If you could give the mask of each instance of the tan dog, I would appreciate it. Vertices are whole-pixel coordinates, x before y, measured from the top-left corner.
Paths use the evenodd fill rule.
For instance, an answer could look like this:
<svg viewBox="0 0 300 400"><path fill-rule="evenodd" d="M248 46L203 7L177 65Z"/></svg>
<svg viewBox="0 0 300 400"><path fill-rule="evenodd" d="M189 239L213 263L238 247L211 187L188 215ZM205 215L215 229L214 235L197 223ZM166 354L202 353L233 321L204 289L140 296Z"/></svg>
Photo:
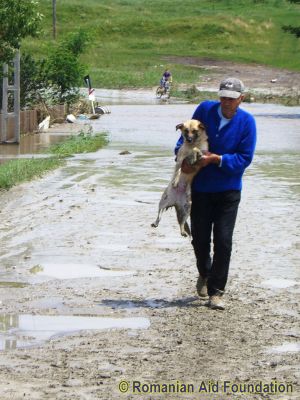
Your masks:
<svg viewBox="0 0 300 400"><path fill-rule="evenodd" d="M191 234L187 220L190 214L191 204L191 184L194 177L202 167L195 165L193 172L189 173L182 172L181 167L183 160L187 158L188 164L193 165L202 157L203 152L208 151L208 142L206 132L203 124L197 120L192 119L177 125L176 130L180 129L181 130L184 141L178 152L176 162L175 169L171 181L163 193L159 205L158 215L156 221L150 225L153 227L157 227L161 218L162 212L167 209L174 206L176 211L178 222L180 226L180 231L182 236L187 236Z"/></svg>

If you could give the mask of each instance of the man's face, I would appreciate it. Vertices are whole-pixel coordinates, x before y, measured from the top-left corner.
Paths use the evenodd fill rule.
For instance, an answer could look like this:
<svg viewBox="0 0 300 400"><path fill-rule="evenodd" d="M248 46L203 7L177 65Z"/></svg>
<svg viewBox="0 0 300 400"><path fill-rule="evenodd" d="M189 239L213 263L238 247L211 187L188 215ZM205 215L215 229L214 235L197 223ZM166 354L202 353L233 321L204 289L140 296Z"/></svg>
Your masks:
<svg viewBox="0 0 300 400"><path fill-rule="evenodd" d="M221 110L224 117L228 119L232 118L236 112L237 109L241 103L244 97L242 94L240 97L236 99L227 97L220 97L221 106Z"/></svg>

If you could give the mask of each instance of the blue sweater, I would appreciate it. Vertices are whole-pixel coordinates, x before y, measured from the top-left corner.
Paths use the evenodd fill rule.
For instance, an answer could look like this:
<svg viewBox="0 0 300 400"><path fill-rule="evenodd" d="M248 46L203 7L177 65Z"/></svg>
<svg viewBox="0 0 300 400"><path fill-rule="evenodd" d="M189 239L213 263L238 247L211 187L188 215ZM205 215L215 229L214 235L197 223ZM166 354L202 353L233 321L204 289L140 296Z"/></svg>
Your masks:
<svg viewBox="0 0 300 400"><path fill-rule="evenodd" d="M229 190L242 190L242 177L245 170L250 164L253 158L256 142L256 128L255 121L252 115L243 110L238 108L236 113L229 123L224 126L219 130L220 120L218 109L220 105L220 101L205 101L200 104L195 111L192 118L200 121L205 125L208 137L209 145L209 151L222 156L222 161L221 166L211 164L200 170L194 179L192 189L197 192L221 192ZM181 136L176 144L175 153L176 155L183 142L183 137Z"/></svg>

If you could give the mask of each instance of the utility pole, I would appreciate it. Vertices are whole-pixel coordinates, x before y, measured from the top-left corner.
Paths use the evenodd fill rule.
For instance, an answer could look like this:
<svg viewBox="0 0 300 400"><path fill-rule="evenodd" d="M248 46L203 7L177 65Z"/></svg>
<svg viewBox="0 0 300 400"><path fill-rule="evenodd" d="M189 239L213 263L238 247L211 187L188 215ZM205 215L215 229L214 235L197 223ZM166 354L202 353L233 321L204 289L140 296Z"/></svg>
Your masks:
<svg viewBox="0 0 300 400"><path fill-rule="evenodd" d="M53 24L53 38L55 41L56 37L56 0L52 0L52 8Z"/></svg>

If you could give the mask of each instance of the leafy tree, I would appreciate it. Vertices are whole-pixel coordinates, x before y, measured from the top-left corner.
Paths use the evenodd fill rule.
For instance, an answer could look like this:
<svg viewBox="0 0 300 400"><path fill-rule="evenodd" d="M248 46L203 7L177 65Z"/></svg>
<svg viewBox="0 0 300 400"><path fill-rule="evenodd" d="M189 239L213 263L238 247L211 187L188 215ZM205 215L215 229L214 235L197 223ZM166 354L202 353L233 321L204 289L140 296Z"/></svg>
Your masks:
<svg viewBox="0 0 300 400"><path fill-rule="evenodd" d="M49 105L65 103L71 104L79 98L79 91L78 87L82 84L83 77L85 74L85 67L80 63L79 56L83 52L90 37L83 31L79 31L71 34L64 40L55 44L51 43L49 50L49 57L46 59L36 60L29 54L21 52L21 77L20 75L21 89L20 100L21 108L32 107L40 104ZM2 81L0 79L0 91ZM0 97L0 107L1 105L1 95ZM13 72L9 69L10 74Z"/></svg>
<svg viewBox="0 0 300 400"><path fill-rule="evenodd" d="M65 103L63 102L71 103L77 99L79 94L78 87L81 85L84 73L84 66L80 63L79 56L84 50L89 40L89 35L80 29L78 32L70 34L69 36L50 51L50 55L47 61L47 76L53 87L57 97L57 101L60 103Z"/></svg>
<svg viewBox="0 0 300 400"><path fill-rule="evenodd" d="M21 108L31 107L37 104L42 102L46 102L46 92L49 85L49 80L47 75L46 60L36 60L30 55L25 53L21 53L20 84L20 102Z"/></svg>
<svg viewBox="0 0 300 400"><path fill-rule="evenodd" d="M0 65L11 60L16 49L20 48L21 41L24 37L37 35L39 26L42 16L38 11L38 2L34 0L0 0L0 19L1 23L0 38Z"/></svg>
<svg viewBox="0 0 300 400"><path fill-rule="evenodd" d="M58 43L51 43L49 46L49 57L46 59L36 60L29 54L21 52L21 74L20 79L21 87L20 100L21 108L32 107L40 104L49 105L66 103L69 104L74 103L79 97L79 91L78 87L82 84L83 77L85 74L85 67L81 63L79 57L84 50L90 37L83 31L79 31L71 34L64 40ZM0 71L0 108L2 98L1 94L2 86L1 69ZM12 76L12 70L9 65L9 76ZM8 106L12 106L11 101Z"/></svg>
<svg viewBox="0 0 300 400"><path fill-rule="evenodd" d="M91 39L90 35L85 31L82 29L80 29L76 32L70 33L67 37L62 43L62 47L63 46L70 51L73 55L77 57L84 52L86 46Z"/></svg>

